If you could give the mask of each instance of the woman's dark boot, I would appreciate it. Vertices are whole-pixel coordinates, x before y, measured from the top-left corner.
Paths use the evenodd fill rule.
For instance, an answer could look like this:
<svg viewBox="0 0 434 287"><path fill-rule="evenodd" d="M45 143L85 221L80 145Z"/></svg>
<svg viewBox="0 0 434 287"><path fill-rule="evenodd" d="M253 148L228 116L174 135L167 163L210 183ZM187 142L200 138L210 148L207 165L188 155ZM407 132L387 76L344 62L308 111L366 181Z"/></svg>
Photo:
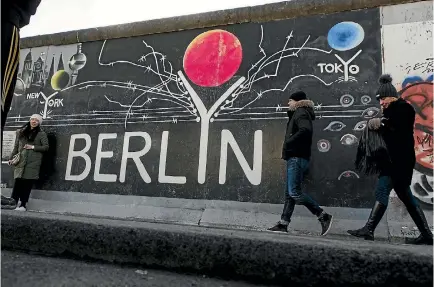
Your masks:
<svg viewBox="0 0 434 287"><path fill-rule="evenodd" d="M387 208L388 207L384 205L377 201L374 206L369 217L367 222L363 228L356 230L349 230L347 231L350 235L372 241L374 240L374 231L377 226L381 220Z"/></svg>
<svg viewBox="0 0 434 287"><path fill-rule="evenodd" d="M421 234L416 238L406 238L405 241L406 244L425 245L433 245L433 235L431 231L427 221L424 213L420 206L419 205L412 208L408 208L408 211L413 220L418 228Z"/></svg>

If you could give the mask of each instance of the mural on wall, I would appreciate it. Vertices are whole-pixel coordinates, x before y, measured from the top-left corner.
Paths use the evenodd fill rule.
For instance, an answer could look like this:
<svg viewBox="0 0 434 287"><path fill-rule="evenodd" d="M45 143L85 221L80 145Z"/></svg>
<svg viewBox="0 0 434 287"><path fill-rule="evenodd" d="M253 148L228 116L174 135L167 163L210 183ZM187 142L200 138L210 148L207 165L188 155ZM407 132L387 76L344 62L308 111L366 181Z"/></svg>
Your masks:
<svg viewBox="0 0 434 287"><path fill-rule="evenodd" d="M416 160L416 164L413 176L412 189L414 195L424 203L433 204L433 118L433 90L432 75L430 82L426 81L417 82L407 81L406 85L401 91L401 97L413 105L416 112L416 116L414 132Z"/></svg>
<svg viewBox="0 0 434 287"><path fill-rule="evenodd" d="M359 134L366 126L367 120L378 115L380 111L371 98L380 72L379 25L378 10L363 11L258 24L243 24L205 31L198 30L64 46L23 50L27 54L20 64L22 72L7 126L11 129L19 127L27 121L30 114L37 112L43 116L45 129L54 129L65 152L58 160L58 178L45 188L64 190L81 190L80 183L88 185L88 192L118 193L278 202L285 184L281 174L280 147L287 118L286 107L289 93L302 88L314 102L316 115L312 177L321 176L321 180L311 182L310 187L325 198L329 205L369 206L370 194L352 194L354 184L365 191L372 188L371 181L352 170ZM149 184L146 190L130 190L140 184L130 181L134 178ZM332 156L339 160L333 168L324 169ZM322 23L321 29L308 25L311 21ZM322 188L325 184L335 191L333 196ZM162 184L173 185L171 195ZM115 164L105 164L111 157ZM177 163L170 162L170 157L177 159ZM188 190L199 190L195 195ZM104 185L115 181L117 185ZM36 52L41 55L34 61Z"/></svg>
<svg viewBox="0 0 434 287"><path fill-rule="evenodd" d="M37 110L45 119L49 119L53 109L62 107L64 98L56 97L60 91L66 90L70 87L74 86L78 75L78 71L86 65L86 57L81 51L81 44L77 45L70 45L63 47L60 54L52 53L49 47L40 47L21 52L20 63L15 92L15 97L24 97L29 100L36 106L42 105ZM24 121L19 113L18 118L14 117L16 123ZM66 67L64 61L65 55L70 57ZM27 117L27 115L22 116Z"/></svg>
<svg viewBox="0 0 434 287"><path fill-rule="evenodd" d="M414 134L416 161L411 189L416 198L431 209L433 202L433 128L433 83L434 65L432 35L432 10L432 2L422 2L399 5L389 14L389 7L383 7L384 23L382 29L384 53L383 71L392 75L397 89L405 100L412 104L416 112ZM397 24L396 15L405 15L405 21ZM395 14L398 9L401 14Z"/></svg>

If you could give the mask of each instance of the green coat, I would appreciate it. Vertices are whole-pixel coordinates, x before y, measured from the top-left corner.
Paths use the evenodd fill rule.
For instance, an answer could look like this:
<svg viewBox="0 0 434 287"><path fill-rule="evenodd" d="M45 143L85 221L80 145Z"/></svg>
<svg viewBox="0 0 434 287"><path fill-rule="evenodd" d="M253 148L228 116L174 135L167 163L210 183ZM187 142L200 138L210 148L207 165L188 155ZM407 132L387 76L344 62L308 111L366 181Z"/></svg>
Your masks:
<svg viewBox="0 0 434 287"><path fill-rule="evenodd" d="M19 132L18 130L13 150L11 154L10 159L20 151L20 159L17 165L14 166L14 178L33 179L38 179L39 177L40 169L42 161L43 153L49 149L49 144L47 136L44 131L40 130L36 136L34 141L30 141L25 138L19 138ZM26 149L22 148L27 144L34 145L34 149Z"/></svg>

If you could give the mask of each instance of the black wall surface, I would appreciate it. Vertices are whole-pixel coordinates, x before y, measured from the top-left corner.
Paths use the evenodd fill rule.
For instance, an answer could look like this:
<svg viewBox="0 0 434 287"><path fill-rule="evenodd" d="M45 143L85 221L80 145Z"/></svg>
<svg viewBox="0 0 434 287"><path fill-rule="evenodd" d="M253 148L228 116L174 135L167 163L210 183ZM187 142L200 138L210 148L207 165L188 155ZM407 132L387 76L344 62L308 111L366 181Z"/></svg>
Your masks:
<svg viewBox="0 0 434 287"><path fill-rule="evenodd" d="M224 32L209 32L210 38L202 37L190 45L197 35L207 31L202 29L111 40L46 48L42 85L28 85L22 64L19 72L24 86L19 86L22 96L15 97L7 126L10 131L24 124L31 114L47 111L43 126L53 136L55 163L54 170L45 173L39 184L43 189L97 193L280 203L284 195L285 185L285 167L280 155L286 124L286 110L289 94L301 88L315 104L316 115L310 172L306 181L306 189L323 206L369 207L373 198L374 179L355 173L353 164L357 147L357 140L366 120L378 113L378 106L375 100L376 82L381 72L381 52L379 10L373 9L263 23L251 23L212 28L231 32L239 41L230 45ZM177 74L181 71L208 111L235 82L245 77L244 83L217 107L218 114L209 125L207 162L205 183L198 183L198 168L201 132L201 123L197 121L199 109ZM224 184L219 183L222 130L230 130L251 169L253 165L254 133L262 130L262 169L258 185L252 184L243 171L232 148L228 148L226 179ZM125 183L119 181L125 132L147 132L151 139L150 151L140 158L151 179L150 184L144 181L132 159L128 160ZM91 169L88 177L78 181L65 179L71 136L75 134L88 134L92 140L90 149ZM100 173L116 174L116 182L94 181L94 173L98 136L105 133L116 133L116 139L103 140L102 151L113 151L113 158L102 159ZM211 77L216 84L233 66L232 62L241 61L240 67L228 81L216 87L205 87L194 84L184 69L183 58L189 45L192 53L186 61L193 65L192 71L198 75L195 82ZM166 175L186 176L186 182L182 184L160 183L158 179L162 136L164 131L169 131L166 167ZM325 70L341 63L338 57L346 61L357 55L350 65L349 78L344 78L344 66L340 65L337 72L326 73L322 64L329 64ZM40 92L60 101L59 106L44 109L44 98L32 99L25 95ZM72 175L78 175L85 169L84 158L76 157L72 163ZM141 151L145 145L143 138L135 137L130 140L129 151ZM208 54L194 55L194 47L205 50L214 43L221 49L214 58L211 47ZM14 185L10 170L3 165L1 180L9 186ZM329 34L330 29L341 22L355 22L340 24L337 37ZM77 70L83 57L77 50L79 45L86 58L85 66ZM77 139L74 150L83 150L85 140ZM224 43L211 42L213 33ZM31 51L34 71L37 56ZM206 58L201 69L193 66ZM20 54L24 58L30 50L26 49ZM242 48L242 58L240 57L239 42Z"/></svg>

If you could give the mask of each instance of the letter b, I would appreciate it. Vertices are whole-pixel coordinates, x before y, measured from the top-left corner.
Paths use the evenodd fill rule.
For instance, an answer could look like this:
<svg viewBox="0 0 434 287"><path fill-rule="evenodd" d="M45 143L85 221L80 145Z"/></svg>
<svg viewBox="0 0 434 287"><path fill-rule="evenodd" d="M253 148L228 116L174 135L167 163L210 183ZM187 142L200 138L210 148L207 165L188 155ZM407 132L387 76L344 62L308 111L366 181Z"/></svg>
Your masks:
<svg viewBox="0 0 434 287"><path fill-rule="evenodd" d="M70 141L66 171L65 180L76 181L81 181L86 178L89 174L91 169L91 159L87 153L90 149L91 145L91 137L87 134L76 134L71 136ZM82 157L85 161L85 167L82 173L78 175L71 175L72 163L74 157ZM74 148L76 139L84 139L86 143L84 148L80 151L74 151Z"/></svg>

